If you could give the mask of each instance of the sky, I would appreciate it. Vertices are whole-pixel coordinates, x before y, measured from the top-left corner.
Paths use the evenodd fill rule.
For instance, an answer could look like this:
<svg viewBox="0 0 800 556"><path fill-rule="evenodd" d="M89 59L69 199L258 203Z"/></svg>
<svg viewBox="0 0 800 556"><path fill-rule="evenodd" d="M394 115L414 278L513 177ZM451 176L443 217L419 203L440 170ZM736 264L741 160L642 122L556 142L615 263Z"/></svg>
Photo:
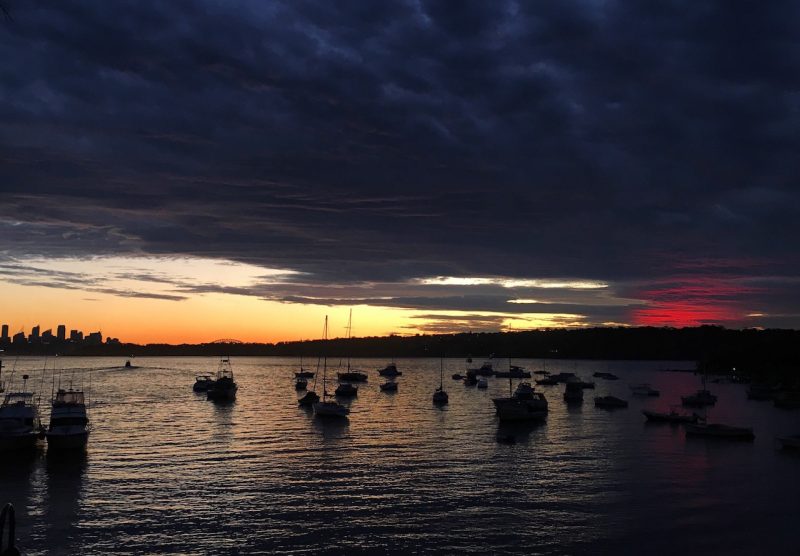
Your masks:
<svg viewBox="0 0 800 556"><path fill-rule="evenodd" d="M320 337L324 315L331 315L331 336L342 336L352 306L354 336L616 325L767 327L800 327L800 156L800 4L792 1L462 1L234 1L230 0L82 2L2 0L12 15L0 21L0 318L14 332L34 326L80 328L139 342L196 342L230 338L246 341L276 341Z"/></svg>

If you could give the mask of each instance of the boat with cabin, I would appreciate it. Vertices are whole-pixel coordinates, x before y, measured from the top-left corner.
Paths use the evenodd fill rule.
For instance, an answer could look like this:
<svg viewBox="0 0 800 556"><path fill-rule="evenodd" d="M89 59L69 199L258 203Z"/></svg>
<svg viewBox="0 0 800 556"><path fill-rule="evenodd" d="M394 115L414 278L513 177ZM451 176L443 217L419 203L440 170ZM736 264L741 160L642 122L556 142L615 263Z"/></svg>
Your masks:
<svg viewBox="0 0 800 556"><path fill-rule="evenodd" d="M499 378L531 378L531 373L521 367L516 365L512 365L509 360L509 371L497 371L493 374Z"/></svg>
<svg viewBox="0 0 800 556"><path fill-rule="evenodd" d="M230 358L223 358L220 362L216 377L214 381L207 391L207 399L214 401L223 402L235 400L238 389L238 386L234 379L234 375L230 361Z"/></svg>
<svg viewBox="0 0 800 556"><path fill-rule="evenodd" d="M595 397L594 402L596 407L607 408L611 409L620 408L627 408L629 404L627 400L608 395L608 396Z"/></svg>
<svg viewBox="0 0 800 556"><path fill-rule="evenodd" d="M303 378L297 378L295 382L295 390L300 391L306 390L308 385L308 383L307 379Z"/></svg>
<svg viewBox="0 0 800 556"><path fill-rule="evenodd" d="M606 380L618 380L618 376L612 373L608 372L595 372L594 374L593 372L593 377L598 378L602 378Z"/></svg>
<svg viewBox="0 0 800 556"><path fill-rule="evenodd" d="M23 385L21 391L12 391L8 386L9 392L5 394L0 410L0 452L21 453L34 450L41 435L41 424L37 407L34 401L34 396L32 392L27 392L27 382L30 376L26 374L23 378Z"/></svg>
<svg viewBox="0 0 800 556"><path fill-rule="evenodd" d="M671 408L669 412L661 412L650 410L642 410L642 413L646 418L648 422L679 424L684 423L697 423L700 417L695 413L688 414L678 412L675 408Z"/></svg>
<svg viewBox="0 0 800 556"><path fill-rule="evenodd" d="M493 364L488 361L482 364L479 368L468 369L468 373L473 372L477 376L493 376L495 373L493 368Z"/></svg>
<svg viewBox="0 0 800 556"><path fill-rule="evenodd" d="M716 405L717 400L717 396L714 395L709 391L705 389L701 389L694 394L680 397L684 406L691 407L703 407Z"/></svg>
<svg viewBox="0 0 800 556"><path fill-rule="evenodd" d="M516 389L512 394L511 390L512 386L512 379L509 379L509 396L504 398L496 398L492 400L495 407L497 415L500 421L534 421L546 419L548 412L548 404L544 395L534 391L534 388L529 383L523 382L519 383Z"/></svg>
<svg viewBox="0 0 800 556"><path fill-rule="evenodd" d="M651 387L651 385L647 383L643 383L639 384L630 385L629 387L633 395L641 396L645 396L656 397L660 396L660 392L657 390Z"/></svg>
<svg viewBox="0 0 800 556"><path fill-rule="evenodd" d="M205 374L196 376L194 384L192 388L194 392L207 392L214 382L215 378L211 375Z"/></svg>
<svg viewBox="0 0 800 556"><path fill-rule="evenodd" d="M477 379L477 383L476 385L478 389L487 389L488 387L488 381L486 377L479 377L481 378Z"/></svg>
<svg viewBox="0 0 800 556"><path fill-rule="evenodd" d="M90 428L87 413L84 392L80 390L70 390L59 389L52 401L49 425L45 436L47 441L49 451L81 450L86 448L90 432Z"/></svg>
<svg viewBox="0 0 800 556"><path fill-rule="evenodd" d="M379 375L385 377L393 377L402 376L402 372L398 371L396 364L392 362L382 369L378 370Z"/></svg>

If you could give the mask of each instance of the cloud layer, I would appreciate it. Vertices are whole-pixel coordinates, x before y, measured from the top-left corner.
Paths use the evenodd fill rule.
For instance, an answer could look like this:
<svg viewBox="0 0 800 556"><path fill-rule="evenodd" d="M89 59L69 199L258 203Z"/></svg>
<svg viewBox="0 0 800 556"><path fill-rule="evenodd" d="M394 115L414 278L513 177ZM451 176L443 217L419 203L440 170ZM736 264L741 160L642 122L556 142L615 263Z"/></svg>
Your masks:
<svg viewBox="0 0 800 556"><path fill-rule="evenodd" d="M800 12L796 2L743 3L515 2L208 2L10 3L14 21L0 23L0 47L6 55L0 71L0 244L7 259L135 255L206 257L301 273L281 284L252 282L238 293L289 302L364 303L423 309L509 313L533 311L586 315L589 322L772 324L800 326L800 302L794 293L799 263L794 244L800 236L800 132ZM609 286L577 298L571 288L509 290L499 280L597 281ZM228 286L198 281L175 284L174 299ZM491 284L425 284L436 277L493 279ZM514 299L532 299L541 303L507 303Z"/></svg>

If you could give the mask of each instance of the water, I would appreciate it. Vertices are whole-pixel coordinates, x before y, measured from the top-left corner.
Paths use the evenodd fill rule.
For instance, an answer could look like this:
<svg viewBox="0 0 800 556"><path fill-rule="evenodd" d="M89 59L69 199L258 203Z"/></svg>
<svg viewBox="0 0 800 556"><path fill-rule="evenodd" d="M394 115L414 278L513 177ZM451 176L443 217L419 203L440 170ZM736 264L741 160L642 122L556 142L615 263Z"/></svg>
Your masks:
<svg viewBox="0 0 800 556"><path fill-rule="evenodd" d="M546 424L505 428L519 439L514 445L497 444L498 425L490 398L508 393L508 379L491 379L488 391L465 387L449 376L464 369L463 359L445 361L445 386L451 401L443 410L432 407L431 396L439 380L439 360L400 360L399 393L379 392L381 360L355 360L355 367L369 372L370 382L360 387L347 423L322 423L297 406L293 380L297 360L274 358L232 358L240 393L234 405L218 406L190 390L196 373L216 370L216 360L203 358L138 358L135 369L112 368L124 361L106 358L57 358L63 381L91 383L90 417L94 427L87 456L74 461L53 461L44 450L29 462L5 457L0 468L0 502L11 501L17 509L19 542L28 554L259 554L504 553L535 554L660 553L797 554L794 528L800 523L800 457L775 451L774 436L800 432L800 413L774 409L770 402L747 402L743 385L711 384L720 401L710 414L715 420L755 427L755 443L685 438L682 427L645 424L641 408L663 408L700 386L697 375L656 371L688 364L661 362L547 362L547 370L576 372L588 379L595 370L619 374L620 381L596 380L597 390L587 390L583 407L568 409L561 398L563 386L541 387L551 405ZM606 393L630 399L630 408L611 411L594 408L592 397ZM649 382L662 392L660 399L630 397L628 383ZM29 371L38 389L43 360L19 359L16 376ZM530 370L540 369L541 361L518 361ZM49 396L51 359L43 391Z"/></svg>

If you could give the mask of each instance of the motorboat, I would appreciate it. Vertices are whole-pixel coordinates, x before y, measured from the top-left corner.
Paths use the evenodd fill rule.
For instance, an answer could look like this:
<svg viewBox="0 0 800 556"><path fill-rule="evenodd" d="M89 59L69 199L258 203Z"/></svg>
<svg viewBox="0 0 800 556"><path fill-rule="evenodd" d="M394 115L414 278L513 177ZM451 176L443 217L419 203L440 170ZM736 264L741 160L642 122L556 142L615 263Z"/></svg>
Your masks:
<svg viewBox="0 0 800 556"><path fill-rule="evenodd" d="M592 377L598 378L602 378L608 380L618 380L618 376L612 373L608 372L595 372Z"/></svg>
<svg viewBox="0 0 800 556"><path fill-rule="evenodd" d="M577 379L569 380L568 382L574 383L580 386L581 388L586 389L595 389L595 383L593 382L588 381L584 381L581 379L575 378Z"/></svg>
<svg viewBox="0 0 800 556"><path fill-rule="evenodd" d="M380 390L384 392L397 392L398 390L398 383L396 382L388 381L380 385Z"/></svg>
<svg viewBox="0 0 800 556"><path fill-rule="evenodd" d="M132 368L132 364L130 359L128 360L126 360L124 366L126 368Z"/></svg>
<svg viewBox="0 0 800 556"><path fill-rule="evenodd" d="M551 386L559 384L559 382L556 378L552 377L546 377L548 378L534 380L537 385L544 385Z"/></svg>
<svg viewBox="0 0 800 556"><path fill-rule="evenodd" d="M6 394L0 407L0 452L20 453L34 450L40 437L41 425L37 408L33 398L33 393L25 391L29 375L23 375L23 386L21 391L10 391Z"/></svg>
<svg viewBox="0 0 800 556"><path fill-rule="evenodd" d="M575 373L569 372L563 372L556 374L552 374L548 377L553 380L557 383L564 383L568 382L573 381L577 378Z"/></svg>
<svg viewBox="0 0 800 556"><path fill-rule="evenodd" d="M565 402L570 403L582 403L583 399L583 388L580 382L574 381L576 382L567 382L565 385L565 390L563 396Z"/></svg>
<svg viewBox="0 0 800 556"><path fill-rule="evenodd" d="M534 391L533 387L528 383L523 382L519 384L513 394L511 394L511 379L509 379L509 397L505 398L497 398L493 399L493 403L500 421L523 421L542 420L547 417L548 409L548 404L546 399L543 394Z"/></svg>
<svg viewBox="0 0 800 556"><path fill-rule="evenodd" d="M295 390L302 391L302 390L306 390L308 385L308 381L304 378L298 378L295 383Z"/></svg>
<svg viewBox="0 0 800 556"><path fill-rule="evenodd" d="M59 389L52 401L50 420L46 435L48 450L80 450L86 448L90 431L83 391Z"/></svg>
<svg viewBox="0 0 800 556"><path fill-rule="evenodd" d="M434 404L439 405L446 405L449 401L449 397L447 393L443 388L443 357L440 361L440 385L434 392L432 399Z"/></svg>
<svg viewBox="0 0 800 556"><path fill-rule="evenodd" d="M464 378L464 376L459 373L454 373L451 378L454 380L463 380Z"/></svg>
<svg viewBox="0 0 800 556"><path fill-rule="evenodd" d="M752 428L741 427L722 424L708 423L698 423L694 424L687 424L685 428L687 436L698 436L745 440L754 440L755 436Z"/></svg>
<svg viewBox="0 0 800 556"><path fill-rule="evenodd" d="M398 371L395 363L391 363L382 369L378 370L379 376L390 377L394 377L401 376L402 372Z"/></svg>
<svg viewBox="0 0 800 556"><path fill-rule="evenodd" d="M221 360L218 372L214 381L207 391L207 399L209 400L222 402L235 400L238 389L238 386L235 381L229 357Z"/></svg>
<svg viewBox="0 0 800 556"><path fill-rule="evenodd" d="M477 380L477 385L476 385L478 389L487 389L488 387L488 382L487 378L483 377L482 377Z"/></svg>
<svg viewBox="0 0 800 556"><path fill-rule="evenodd" d="M207 392L212 385L214 381L214 377L210 375L199 375L195 377L195 382L192 388L194 392Z"/></svg>
<svg viewBox="0 0 800 556"><path fill-rule="evenodd" d="M346 406L344 406L333 400L328 400L329 395L326 388L327 370L327 357L323 356L323 396L322 400L313 402L312 405L315 417L324 418L346 418L350 411ZM326 315L323 333L323 340L327 340L328 318ZM352 385L347 384L352 388ZM303 404L301 399L301 406Z"/></svg>
<svg viewBox="0 0 800 556"><path fill-rule="evenodd" d="M348 382L343 382L338 385L335 391L335 395L339 397L356 397L359 389Z"/></svg>
<svg viewBox="0 0 800 556"><path fill-rule="evenodd" d="M529 382L520 382L514 392L513 397L520 399L533 399L534 389Z"/></svg>
<svg viewBox="0 0 800 556"><path fill-rule="evenodd" d="M776 440L782 450L792 450L796 451L800 450L800 434L796 434L798 435L794 435L783 437L778 437Z"/></svg>
<svg viewBox="0 0 800 556"><path fill-rule="evenodd" d="M700 389L695 394L681 397L682 403L684 406L691 407L703 407L716 405L717 397L709 391L705 389Z"/></svg>
<svg viewBox="0 0 800 556"><path fill-rule="evenodd" d="M698 423L699 417L696 413L688 414L678 412L674 409L670 409L670 412L661 412L649 410L642 410L642 414L646 417L648 422L664 422L676 424L685 423Z"/></svg>
<svg viewBox="0 0 800 556"><path fill-rule="evenodd" d="M594 402L596 407L607 408L627 408L629 404L626 400L609 395L609 396L594 397Z"/></svg>
<svg viewBox="0 0 800 556"><path fill-rule="evenodd" d="M478 382L477 376L472 372L468 371L466 376L464 377L463 381L465 386L476 386Z"/></svg>
<svg viewBox="0 0 800 556"><path fill-rule="evenodd" d="M473 372L478 376L493 376L495 373L491 362L485 362L479 368L475 369L468 369L468 371Z"/></svg>
<svg viewBox="0 0 800 556"><path fill-rule="evenodd" d="M647 396L656 397L660 395L659 391L651 387L650 384L644 383L638 384L630 385L630 389L633 395L642 396Z"/></svg>
<svg viewBox="0 0 800 556"><path fill-rule="evenodd" d="M536 370L538 371L533 371L533 374L536 375L541 375L545 376L550 375L550 372L546 370Z"/></svg>
<svg viewBox="0 0 800 556"><path fill-rule="evenodd" d="M531 378L531 373L527 371L521 367L514 365L509 365L509 371L496 371L495 376L499 378Z"/></svg>
<svg viewBox="0 0 800 556"><path fill-rule="evenodd" d="M747 399L761 401L774 399L775 392L774 388L767 384L751 384L747 389Z"/></svg>

